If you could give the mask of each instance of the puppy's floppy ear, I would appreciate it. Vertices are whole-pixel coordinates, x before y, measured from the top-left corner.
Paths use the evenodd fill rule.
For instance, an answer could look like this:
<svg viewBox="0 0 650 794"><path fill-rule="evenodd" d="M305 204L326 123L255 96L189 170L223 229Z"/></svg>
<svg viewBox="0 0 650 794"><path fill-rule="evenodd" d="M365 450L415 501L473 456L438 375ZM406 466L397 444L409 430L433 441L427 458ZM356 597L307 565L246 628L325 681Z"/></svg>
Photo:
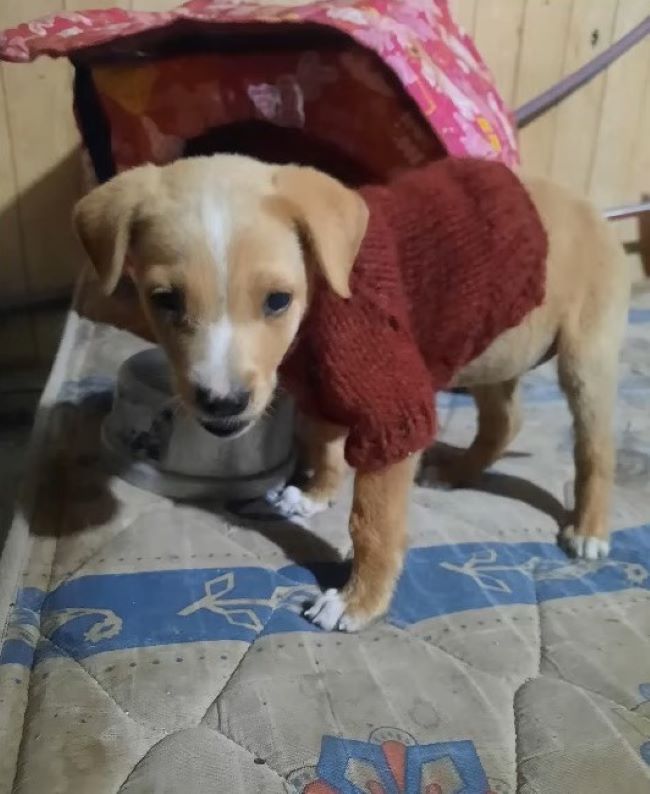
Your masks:
<svg viewBox="0 0 650 794"><path fill-rule="evenodd" d="M149 165L123 172L108 182L94 189L77 203L73 213L73 223L78 236L98 276L103 291L108 295L113 292L122 273L139 207L149 197L153 196L158 179L158 168Z"/></svg>
<svg viewBox="0 0 650 794"><path fill-rule="evenodd" d="M275 183L278 193L290 203L295 220L306 237L324 276L333 291L345 298L350 297L349 277L367 228L369 212L366 204L360 195L326 174L309 167L285 166L279 168L275 176Z"/></svg>

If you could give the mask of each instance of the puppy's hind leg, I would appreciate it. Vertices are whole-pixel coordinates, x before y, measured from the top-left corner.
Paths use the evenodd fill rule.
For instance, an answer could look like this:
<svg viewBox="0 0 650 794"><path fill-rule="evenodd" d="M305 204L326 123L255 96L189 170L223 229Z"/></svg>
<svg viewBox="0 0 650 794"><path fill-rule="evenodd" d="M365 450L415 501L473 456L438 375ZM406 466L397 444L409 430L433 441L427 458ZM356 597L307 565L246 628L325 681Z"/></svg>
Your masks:
<svg viewBox="0 0 650 794"><path fill-rule="evenodd" d="M611 323L601 329L566 327L560 333L558 352L558 367L560 383L567 397L574 423L575 501L574 525L565 531L563 539L569 551L579 557L593 560L609 554L609 528L611 495L613 484L615 457L613 430L613 418L617 381L617 360L621 334L615 324Z"/></svg>
<svg viewBox="0 0 650 794"><path fill-rule="evenodd" d="M484 470L498 459L520 430L522 422L521 406L517 379L512 379L501 383L477 386L470 389L478 411L478 426L476 435L470 447L461 455L450 460L441 466L439 473L442 480L453 486L460 486L474 482Z"/></svg>

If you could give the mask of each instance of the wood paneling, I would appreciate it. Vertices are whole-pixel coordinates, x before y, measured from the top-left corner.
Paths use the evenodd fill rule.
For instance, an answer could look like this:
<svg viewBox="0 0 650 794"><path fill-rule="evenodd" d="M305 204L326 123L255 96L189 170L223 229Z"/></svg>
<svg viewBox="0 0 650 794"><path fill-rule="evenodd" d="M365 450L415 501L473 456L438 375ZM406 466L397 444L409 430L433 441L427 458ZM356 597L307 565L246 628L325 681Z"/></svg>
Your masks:
<svg viewBox="0 0 650 794"><path fill-rule="evenodd" d="M178 0L132 0L132 6L133 10L152 11L161 11L173 9L179 5Z"/></svg>
<svg viewBox="0 0 650 794"><path fill-rule="evenodd" d="M75 149L76 138L71 110L70 75L69 65L63 60L52 61L41 59L30 65L3 64L5 92L9 118L18 195L18 211L22 227L24 264L28 284L33 288L48 290L70 282L77 255L70 229L70 211L79 187L78 154Z"/></svg>
<svg viewBox="0 0 650 794"><path fill-rule="evenodd" d="M26 275L23 266L23 255L20 232L20 224L17 205L15 200L17 193L17 185L14 160L12 154L12 143L9 126L8 109L5 96L3 74L0 69L0 239L2 246L0 257L0 294L21 292L27 288Z"/></svg>
<svg viewBox="0 0 650 794"><path fill-rule="evenodd" d="M70 230L69 213L81 182L77 135L71 113L71 70L66 62L43 59L31 65L0 65L0 297L32 291L36 293L72 283L81 258ZM636 199L643 193L650 193L650 42L646 41L553 111L541 117L522 132L520 137L523 165L530 170L547 174L570 186L589 193L602 206ZM506 100L516 106L529 99L600 52L650 12L650 0L449 0L452 12L467 32L474 36ZM176 6L175 0L0 0L0 29L53 11L118 6L140 10L162 10ZM0 317L0 361L22 360L52 352L48 323L16 319L3 323ZM623 238L631 241L637 233L637 224L633 221L617 226Z"/></svg>
<svg viewBox="0 0 650 794"><path fill-rule="evenodd" d="M609 67L604 77L604 92L601 109L596 126L596 142L591 170L587 187L590 194L599 203L622 203L631 198L631 186L636 175L638 166L631 154L644 148L650 148L650 137L640 141L643 108L641 100L644 94L650 60L650 37ZM650 0L626 0L619 3L614 28L614 38L618 39L645 18L650 10ZM645 176L650 182L650 172Z"/></svg>
<svg viewBox="0 0 650 794"><path fill-rule="evenodd" d="M571 9L571 0L527 0L525 7L520 57L513 105L517 107L544 91L562 77ZM550 171L557 123L558 110L553 108L523 130L520 136L521 157L527 168L534 172L545 174Z"/></svg>
<svg viewBox="0 0 650 794"><path fill-rule="evenodd" d="M73 284L80 261L80 253L71 230L70 219L71 208L79 194L80 178L80 160L77 135L71 110L72 102L71 87L72 71L67 61L41 59L31 64L0 64L0 297L3 301L28 292L41 294ZM0 320L0 363L25 364L51 356L54 324L48 320L12 317ZM118 6L127 7L129 0L94 0L90 3L78 0L1 0L0 5L0 28L12 26L26 20L61 10L79 10L91 6L95 8Z"/></svg>
<svg viewBox="0 0 650 794"><path fill-rule="evenodd" d="M480 0L476 6L474 22L474 39L479 50L491 69L496 83L508 105L513 103L518 71L522 36L525 2L509 0Z"/></svg>
<svg viewBox="0 0 650 794"><path fill-rule="evenodd" d="M473 36L475 29L476 9L478 0L450 0L449 5L454 18L457 22L469 35Z"/></svg>
<svg viewBox="0 0 650 794"><path fill-rule="evenodd" d="M131 9L132 5L131 0L92 0L90 3L89 0L65 0L65 6L66 10L77 11L82 11L90 8L95 9L107 9L114 8ZM152 10L156 10L156 2L154 1ZM171 7L179 5L176 1ZM160 5L164 5L161 1Z"/></svg>
<svg viewBox="0 0 650 794"><path fill-rule="evenodd" d="M598 131L598 122L601 111L605 85L605 75L601 74L559 105L555 130L553 155L550 174L556 180L578 191L587 191L594 158ZM618 0L573 0L567 38L567 44L563 72L570 73L611 44ZM631 0L621 0L625 4Z"/></svg>

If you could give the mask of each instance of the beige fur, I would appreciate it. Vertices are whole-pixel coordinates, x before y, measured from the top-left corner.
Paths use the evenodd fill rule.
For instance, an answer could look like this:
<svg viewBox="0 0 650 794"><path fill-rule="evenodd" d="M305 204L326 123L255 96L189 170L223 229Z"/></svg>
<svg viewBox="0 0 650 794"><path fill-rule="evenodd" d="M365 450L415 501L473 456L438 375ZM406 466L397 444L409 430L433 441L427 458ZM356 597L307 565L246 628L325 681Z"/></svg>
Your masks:
<svg viewBox="0 0 650 794"><path fill-rule="evenodd" d="M136 283L144 308L173 365L178 390L189 409L202 416L195 400L195 387L246 389L252 398L240 417L245 426L261 415L273 395L278 367L292 341L308 305L313 268L319 268L337 294L349 295L348 277L366 228L367 210L359 196L328 177L310 169L266 165L245 157L222 156L182 161L163 168L148 166L128 172L89 194L77 206L74 223L107 293L114 288L125 265ZM452 482L470 481L501 455L521 426L517 379L556 348L559 376L575 421L575 522L566 540L579 556L596 557L606 554L614 459L612 420L618 354L622 338L629 295L629 282L620 247L606 223L588 203L543 179L523 179L549 233L546 298L519 326L506 332L458 374L454 385L471 389L479 411L479 429L473 444L445 475ZM358 629L385 611L401 566L406 542L406 504L417 455L375 474L356 473L350 528L354 548L353 575L341 593L329 591L308 611L311 619L326 628ZM314 472L305 494L311 505L325 505L334 498L346 470L343 453L346 430L325 423L309 433L309 458ZM154 307L152 293L174 287L184 295L184 312L173 321ZM266 295L278 291L292 294L291 305L280 316L266 317L262 310Z"/></svg>

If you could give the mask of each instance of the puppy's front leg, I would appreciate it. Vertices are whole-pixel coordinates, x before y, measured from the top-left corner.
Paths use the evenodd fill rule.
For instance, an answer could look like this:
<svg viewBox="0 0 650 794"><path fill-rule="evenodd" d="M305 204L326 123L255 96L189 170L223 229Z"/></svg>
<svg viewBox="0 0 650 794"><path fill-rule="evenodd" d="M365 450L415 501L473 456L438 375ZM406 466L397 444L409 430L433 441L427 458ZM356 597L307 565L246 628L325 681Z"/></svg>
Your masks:
<svg viewBox="0 0 650 794"><path fill-rule="evenodd" d="M305 427L301 441L306 462L311 471L310 480L303 489L290 485L277 495L274 504L279 510L288 515L297 515L308 517L324 510L334 501L348 469L344 454L347 432L345 428L323 421L305 420Z"/></svg>
<svg viewBox="0 0 650 794"><path fill-rule="evenodd" d="M356 631L388 610L396 581L401 570L407 539L407 503L419 455L413 455L406 459L376 472L367 473L357 472L355 477L354 496L350 522L350 532L354 551L351 578L341 591L331 589L325 592L305 614L313 622L327 630Z"/></svg>
<svg viewBox="0 0 650 794"><path fill-rule="evenodd" d="M339 491L344 477L348 469L345 459L345 442L348 430L343 427L322 421L310 420L305 443L305 450L308 465L312 472L311 477L305 489L305 493L313 500L326 505L333 501Z"/></svg>

